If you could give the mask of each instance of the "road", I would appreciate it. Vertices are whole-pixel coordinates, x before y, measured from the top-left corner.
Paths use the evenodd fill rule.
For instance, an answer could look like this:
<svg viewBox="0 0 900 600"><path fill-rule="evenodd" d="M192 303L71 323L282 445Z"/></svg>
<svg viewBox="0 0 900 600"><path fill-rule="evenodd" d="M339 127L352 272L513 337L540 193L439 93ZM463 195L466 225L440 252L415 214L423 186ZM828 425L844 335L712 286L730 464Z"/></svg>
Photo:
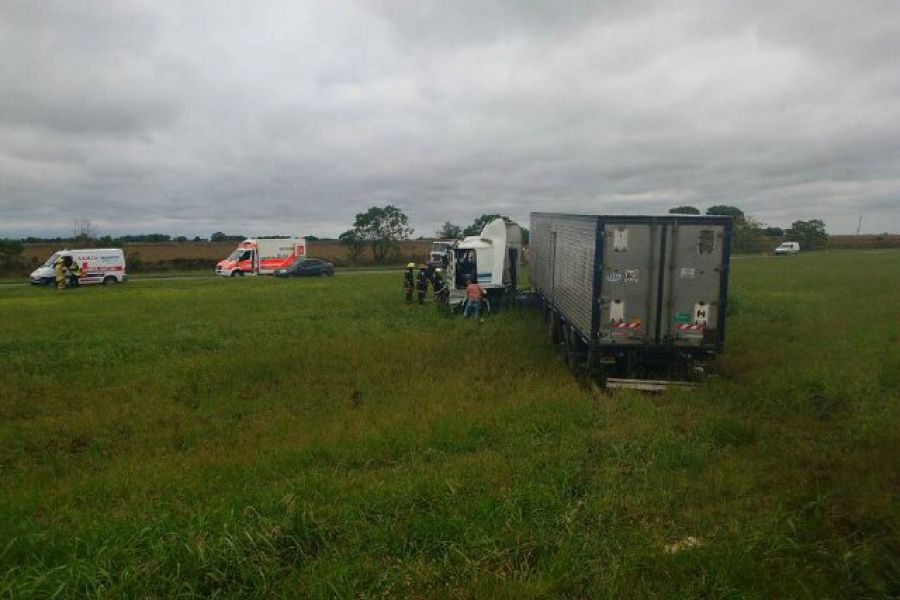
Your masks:
<svg viewBox="0 0 900 600"><path fill-rule="evenodd" d="M214 274L204 275L181 276L177 275L169 276L146 276L148 277L135 276L129 277L128 283L139 283L155 281L171 281L211 279L218 277ZM338 270L336 274L340 276L356 275L374 273L399 273L403 268L397 267L390 269L354 270L342 271ZM7 287L22 287L32 285L28 282L0 282L0 288Z"/></svg>

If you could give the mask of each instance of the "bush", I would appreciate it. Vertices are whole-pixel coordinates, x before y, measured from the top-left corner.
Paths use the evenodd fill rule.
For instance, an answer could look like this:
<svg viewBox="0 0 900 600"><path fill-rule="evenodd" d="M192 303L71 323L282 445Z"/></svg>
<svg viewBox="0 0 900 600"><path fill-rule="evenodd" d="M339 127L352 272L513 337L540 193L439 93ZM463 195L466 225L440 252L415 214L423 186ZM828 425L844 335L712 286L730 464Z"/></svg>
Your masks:
<svg viewBox="0 0 900 600"><path fill-rule="evenodd" d="M11 275L20 273L24 267L24 263L21 256L24 249L22 242L10 239L0 239L0 275Z"/></svg>

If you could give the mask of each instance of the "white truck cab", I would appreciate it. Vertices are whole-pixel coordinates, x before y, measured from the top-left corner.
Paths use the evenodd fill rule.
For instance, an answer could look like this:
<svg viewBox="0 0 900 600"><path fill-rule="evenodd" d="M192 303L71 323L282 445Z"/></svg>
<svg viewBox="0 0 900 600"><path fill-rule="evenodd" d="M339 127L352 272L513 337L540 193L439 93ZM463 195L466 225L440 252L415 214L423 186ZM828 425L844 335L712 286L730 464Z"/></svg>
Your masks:
<svg viewBox="0 0 900 600"><path fill-rule="evenodd" d="M521 228L516 224L499 218L492 221L485 226L480 235L467 237L452 248L447 273L447 281L450 292L448 301L451 308L459 305L465 298L465 288L468 281L474 281L481 285L488 297L488 303L499 299L517 288L517 267L522 247L522 237Z"/></svg>
<svg viewBox="0 0 900 600"><path fill-rule="evenodd" d="M123 283L127 278L125 260L123 250L118 248L108 248L104 249L88 249L60 250L51 255L43 265L34 270L29 277L32 285L55 285L54 264L58 258L69 256L81 267L80 284L105 283Z"/></svg>
<svg viewBox="0 0 900 600"><path fill-rule="evenodd" d="M781 255L796 254L800 252L800 244L797 242L782 242L779 246L775 248L774 253L777 255Z"/></svg>

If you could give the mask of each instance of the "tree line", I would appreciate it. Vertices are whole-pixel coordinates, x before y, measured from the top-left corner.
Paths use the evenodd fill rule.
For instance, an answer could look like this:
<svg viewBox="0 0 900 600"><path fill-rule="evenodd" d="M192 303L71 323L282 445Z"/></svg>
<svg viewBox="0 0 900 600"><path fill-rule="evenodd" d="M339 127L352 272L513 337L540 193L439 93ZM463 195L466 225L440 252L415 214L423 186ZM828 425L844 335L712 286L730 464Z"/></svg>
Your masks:
<svg viewBox="0 0 900 600"><path fill-rule="evenodd" d="M399 255L400 242L410 239L414 230L409 224L408 216L398 207L391 205L381 207L371 207L367 211L356 214L353 227L340 234L339 239L347 248L352 263L358 263L367 248L371 251L373 260L377 262L384 262ZM457 240L469 235L478 235L488 223L498 218L511 222L509 216L494 213L480 215L469 226L465 227L447 221L435 233L437 238L448 240ZM523 241L527 243L528 230L523 228Z"/></svg>
<svg viewBox="0 0 900 600"><path fill-rule="evenodd" d="M374 206L356 215L353 226L339 235L339 241L347 247L349 257L352 262L359 262L364 252L370 251L374 262L384 263L399 256L401 242L409 240L414 232L407 215L397 206L388 205L381 207ZM786 237L793 241L798 241L805 250L823 247L829 240L824 221L818 218L794 221L789 229L767 226L735 206L716 205L708 208L704 214L731 216L733 220L733 248L740 252L763 252L771 249L773 237ZM99 236L96 226L85 220L75 221L72 236L50 238L28 237L21 240L0 239L0 272L9 272L21 266L20 257L24 248L23 243L62 243L82 246L86 244L116 247L127 243L206 242L202 237L173 236L159 233L116 236ZM434 233L437 238L455 240L472 235L478 235L489 222L498 218L510 221L508 216L497 213L485 213L476 218L466 227L447 221ZM246 236L216 232L209 237L210 242L241 241ZM678 206L669 210L669 214L702 215L701 211L693 206ZM528 243L528 230L523 228L523 242ZM318 240L317 236L307 235L307 239Z"/></svg>
<svg viewBox="0 0 900 600"><path fill-rule="evenodd" d="M748 215L738 207L726 205L716 205L708 208L705 214L710 215L731 216L733 220L733 249L742 252L759 252L770 250L772 245L771 237L784 237L800 243L802 249L812 249L824 247L829 239L824 221L818 218L794 221L789 229L768 226ZM669 210L669 214L701 215L701 211L693 206L679 206Z"/></svg>

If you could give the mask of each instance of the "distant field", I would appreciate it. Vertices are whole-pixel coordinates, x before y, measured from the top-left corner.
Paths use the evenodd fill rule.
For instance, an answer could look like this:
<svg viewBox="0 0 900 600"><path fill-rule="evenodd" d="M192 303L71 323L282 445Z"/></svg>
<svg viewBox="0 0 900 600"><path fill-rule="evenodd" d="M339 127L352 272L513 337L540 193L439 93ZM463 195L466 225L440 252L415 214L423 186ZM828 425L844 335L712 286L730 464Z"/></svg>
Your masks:
<svg viewBox="0 0 900 600"><path fill-rule="evenodd" d="M213 270L216 263L229 255L237 245L236 240L225 242L195 242L127 243L122 246L130 266L140 266L140 270L187 270L199 268ZM327 260L341 266L349 266L351 262L345 245L335 240L309 240L308 256ZM66 246L65 242L31 243L24 245L22 274L26 274L41 264L56 251ZM397 249L398 255L391 257L390 263L399 264L412 260L419 262L426 259L431 246L431 240L408 240L400 243ZM373 261L372 253L366 250L359 258L359 265L371 265Z"/></svg>
<svg viewBox="0 0 900 600"><path fill-rule="evenodd" d="M884 598L900 593L900 251L744 258L733 261L732 312L720 378L697 390L650 396L627 392L596 398L568 374L534 313L506 313L478 324L442 317L432 307L405 306L399 273L363 273L323 280L225 279L166 280L64 291L0 285L0 596L228 597L337 597Z"/></svg>

